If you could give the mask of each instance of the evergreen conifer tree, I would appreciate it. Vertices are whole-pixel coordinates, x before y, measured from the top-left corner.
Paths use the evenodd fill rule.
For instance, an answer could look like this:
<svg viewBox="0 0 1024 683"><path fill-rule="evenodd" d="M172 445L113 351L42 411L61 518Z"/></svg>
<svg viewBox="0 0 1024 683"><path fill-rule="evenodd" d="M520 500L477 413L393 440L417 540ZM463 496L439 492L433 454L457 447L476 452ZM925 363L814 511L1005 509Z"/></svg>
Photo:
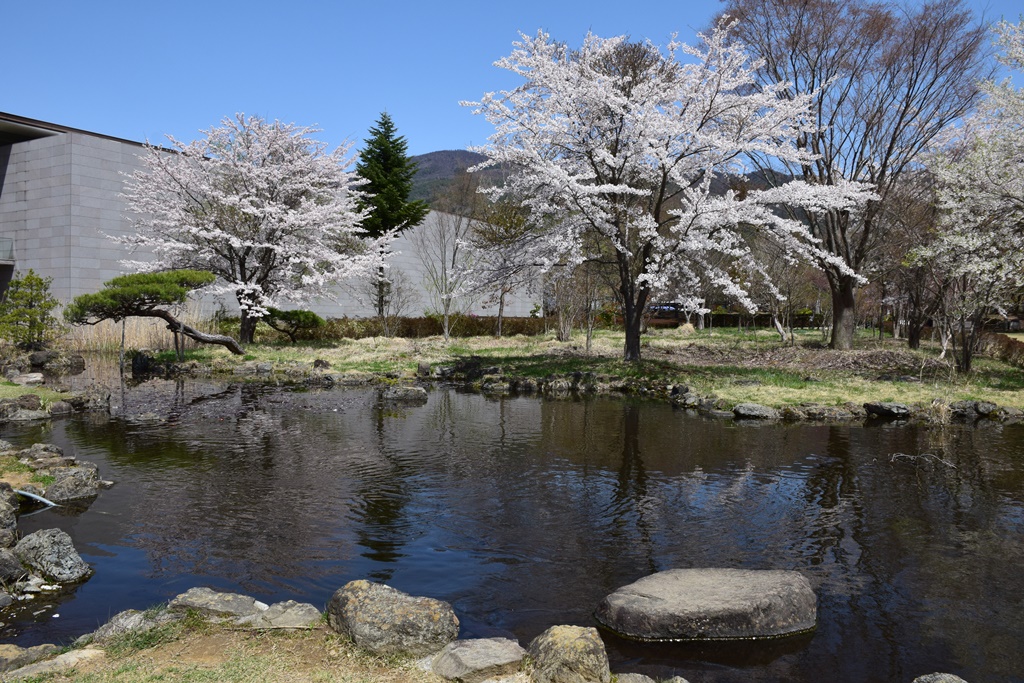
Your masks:
<svg viewBox="0 0 1024 683"><path fill-rule="evenodd" d="M366 194L359 208L370 211L361 224L367 236L379 237L391 231L400 232L421 223L429 211L427 202L409 200L417 164L407 156L407 143L404 137L397 134L397 128L389 115L384 111L374 127L370 129L370 135L356 165L356 174L367 181L360 189ZM376 308L379 315L383 316L390 288L382 268L376 274Z"/></svg>

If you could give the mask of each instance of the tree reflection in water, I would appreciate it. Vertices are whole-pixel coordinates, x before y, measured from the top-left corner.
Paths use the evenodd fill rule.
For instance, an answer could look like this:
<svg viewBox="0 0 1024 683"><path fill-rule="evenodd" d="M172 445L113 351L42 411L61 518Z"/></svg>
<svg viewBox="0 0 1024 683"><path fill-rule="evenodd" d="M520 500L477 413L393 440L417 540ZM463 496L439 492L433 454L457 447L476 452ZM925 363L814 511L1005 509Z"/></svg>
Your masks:
<svg viewBox="0 0 1024 683"><path fill-rule="evenodd" d="M944 428L831 425L743 425L686 415L665 405L613 399L567 400L496 398L435 388L424 407L382 405L375 389L293 392L260 385L171 384L162 393L144 386L129 388L117 419L94 415L54 422L50 433L31 426L9 427L2 439L51 441L99 465L103 476L118 482L78 517L46 513L22 520L22 532L60 525L97 570L95 577L62 599L60 620L19 621L4 634L19 645L77 636L117 610L147 607L197 584L249 593L266 602L293 598L323 605L335 589L356 577L385 581L404 591L453 601L465 637L507 635L525 642L554 623L593 624L592 611L603 595L648 573L674 567L716 566L795 569L806 572L819 595L819 627L812 637L762 649L743 646L641 647L608 640L613 661L629 670L704 681L837 680L902 680L943 668L971 680L1017 680L1024 635L1018 617L1024 607L1024 464L1022 427ZM920 459L889 459L893 453L935 453L955 468Z"/></svg>

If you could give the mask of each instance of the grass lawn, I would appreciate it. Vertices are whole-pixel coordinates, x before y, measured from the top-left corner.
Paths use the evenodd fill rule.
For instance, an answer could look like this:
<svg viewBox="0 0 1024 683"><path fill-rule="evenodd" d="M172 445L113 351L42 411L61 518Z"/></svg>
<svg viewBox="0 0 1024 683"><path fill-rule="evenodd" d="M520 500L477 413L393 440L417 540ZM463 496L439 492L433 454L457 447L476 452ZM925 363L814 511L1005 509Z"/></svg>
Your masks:
<svg viewBox="0 0 1024 683"><path fill-rule="evenodd" d="M1024 371L991 358L978 357L971 375L957 375L950 358L940 358L940 348L926 343L920 350L910 351L903 340L883 339L863 332L852 351L828 350L820 330L797 330L794 339L782 342L773 330L740 331L730 327L698 331L684 328L653 330L643 338L641 362L622 362L623 334L617 331L597 330L588 352L582 334L567 342L557 342L553 334L534 336L408 339L390 338L346 339L334 344L255 344L247 347L245 357L233 356L221 347L206 347L190 352L187 357L226 370L248 361L273 363L278 369L308 368L316 358L330 362L332 372L364 372L413 379L419 362L442 366L473 355L500 367L504 375L540 379L586 372L612 379L631 380L657 389L670 385L686 385L699 394L716 396L731 404L749 401L780 407L808 402L836 405L848 402L889 401L928 404L933 401L982 400L1024 409Z"/></svg>

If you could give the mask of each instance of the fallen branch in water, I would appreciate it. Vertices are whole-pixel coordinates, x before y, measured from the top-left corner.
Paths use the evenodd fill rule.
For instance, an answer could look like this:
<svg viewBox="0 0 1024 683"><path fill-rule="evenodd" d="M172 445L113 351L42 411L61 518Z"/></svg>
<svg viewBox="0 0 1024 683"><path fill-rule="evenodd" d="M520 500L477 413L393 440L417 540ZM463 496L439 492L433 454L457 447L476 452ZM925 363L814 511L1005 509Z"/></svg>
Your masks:
<svg viewBox="0 0 1024 683"><path fill-rule="evenodd" d="M890 462L894 463L898 461L906 460L912 462L919 460L933 459L942 464L953 469L957 469L955 465L949 461L945 460L934 454L926 453L915 455L900 453L894 453L890 455Z"/></svg>

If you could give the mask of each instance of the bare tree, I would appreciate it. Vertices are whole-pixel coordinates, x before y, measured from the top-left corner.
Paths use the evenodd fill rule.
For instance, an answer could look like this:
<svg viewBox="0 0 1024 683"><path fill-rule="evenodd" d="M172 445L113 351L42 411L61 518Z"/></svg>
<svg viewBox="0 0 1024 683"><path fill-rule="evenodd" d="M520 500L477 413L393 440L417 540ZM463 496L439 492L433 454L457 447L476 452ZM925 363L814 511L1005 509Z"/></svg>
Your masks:
<svg viewBox="0 0 1024 683"><path fill-rule="evenodd" d="M934 261L915 257L913 252L934 241L939 218L938 200L934 176L923 171L904 174L903 182L894 187L878 220L888 237L879 254L876 279L882 286L884 301L892 308L895 338L905 331L909 349L919 349L924 328L939 312L948 289L953 285Z"/></svg>
<svg viewBox="0 0 1024 683"><path fill-rule="evenodd" d="M535 284L538 272L533 263L528 246L537 235L528 218L528 213L521 203L506 198L484 206L480 210L480 221L474 224L470 240L475 253L474 278L479 288L488 292L485 303L498 304L496 336L502 337L505 303L508 296L520 290L529 289Z"/></svg>
<svg viewBox="0 0 1024 683"><path fill-rule="evenodd" d="M476 178L464 173L456 177L452 185L436 203L436 209L411 237L424 271L423 283L432 306L441 315L443 334L446 341L451 337L453 315L464 312L472 301L472 269L474 254L469 245L476 221L472 218L480 209L483 198L477 194Z"/></svg>
<svg viewBox="0 0 1024 683"><path fill-rule="evenodd" d="M609 281L608 266L597 262L588 262L574 267L563 266L550 270L547 282L547 299L556 316L556 336L559 341L566 342L571 341L574 328L578 326L585 336L586 352L590 352L598 314L602 303L613 297L614 289L609 285Z"/></svg>
<svg viewBox="0 0 1024 683"><path fill-rule="evenodd" d="M372 302L384 337L391 337L398 333L399 320L420 299L406 274L400 270L392 267L388 269L380 269L368 279L361 283L362 290L359 294L359 300Z"/></svg>
<svg viewBox="0 0 1024 683"><path fill-rule="evenodd" d="M831 256L838 257L846 269L822 260L831 293L833 321L831 348L847 349L852 347L856 318L856 292L864 274L869 273L880 242L885 239L879 219L900 180L936 136L971 110L979 96L978 81L989 74L985 28L975 22L961 0L938 0L913 8L862 0L726 0L723 14L736 20L734 37L764 61L756 72L762 88L789 84L779 95L791 99L813 93L813 112L819 129L801 135L799 146L820 156L812 163L795 163L760 154L752 155L769 183L784 183L795 177L820 186L852 181L869 183L879 197L862 211L829 210L807 211L787 206L790 216L805 220Z"/></svg>

